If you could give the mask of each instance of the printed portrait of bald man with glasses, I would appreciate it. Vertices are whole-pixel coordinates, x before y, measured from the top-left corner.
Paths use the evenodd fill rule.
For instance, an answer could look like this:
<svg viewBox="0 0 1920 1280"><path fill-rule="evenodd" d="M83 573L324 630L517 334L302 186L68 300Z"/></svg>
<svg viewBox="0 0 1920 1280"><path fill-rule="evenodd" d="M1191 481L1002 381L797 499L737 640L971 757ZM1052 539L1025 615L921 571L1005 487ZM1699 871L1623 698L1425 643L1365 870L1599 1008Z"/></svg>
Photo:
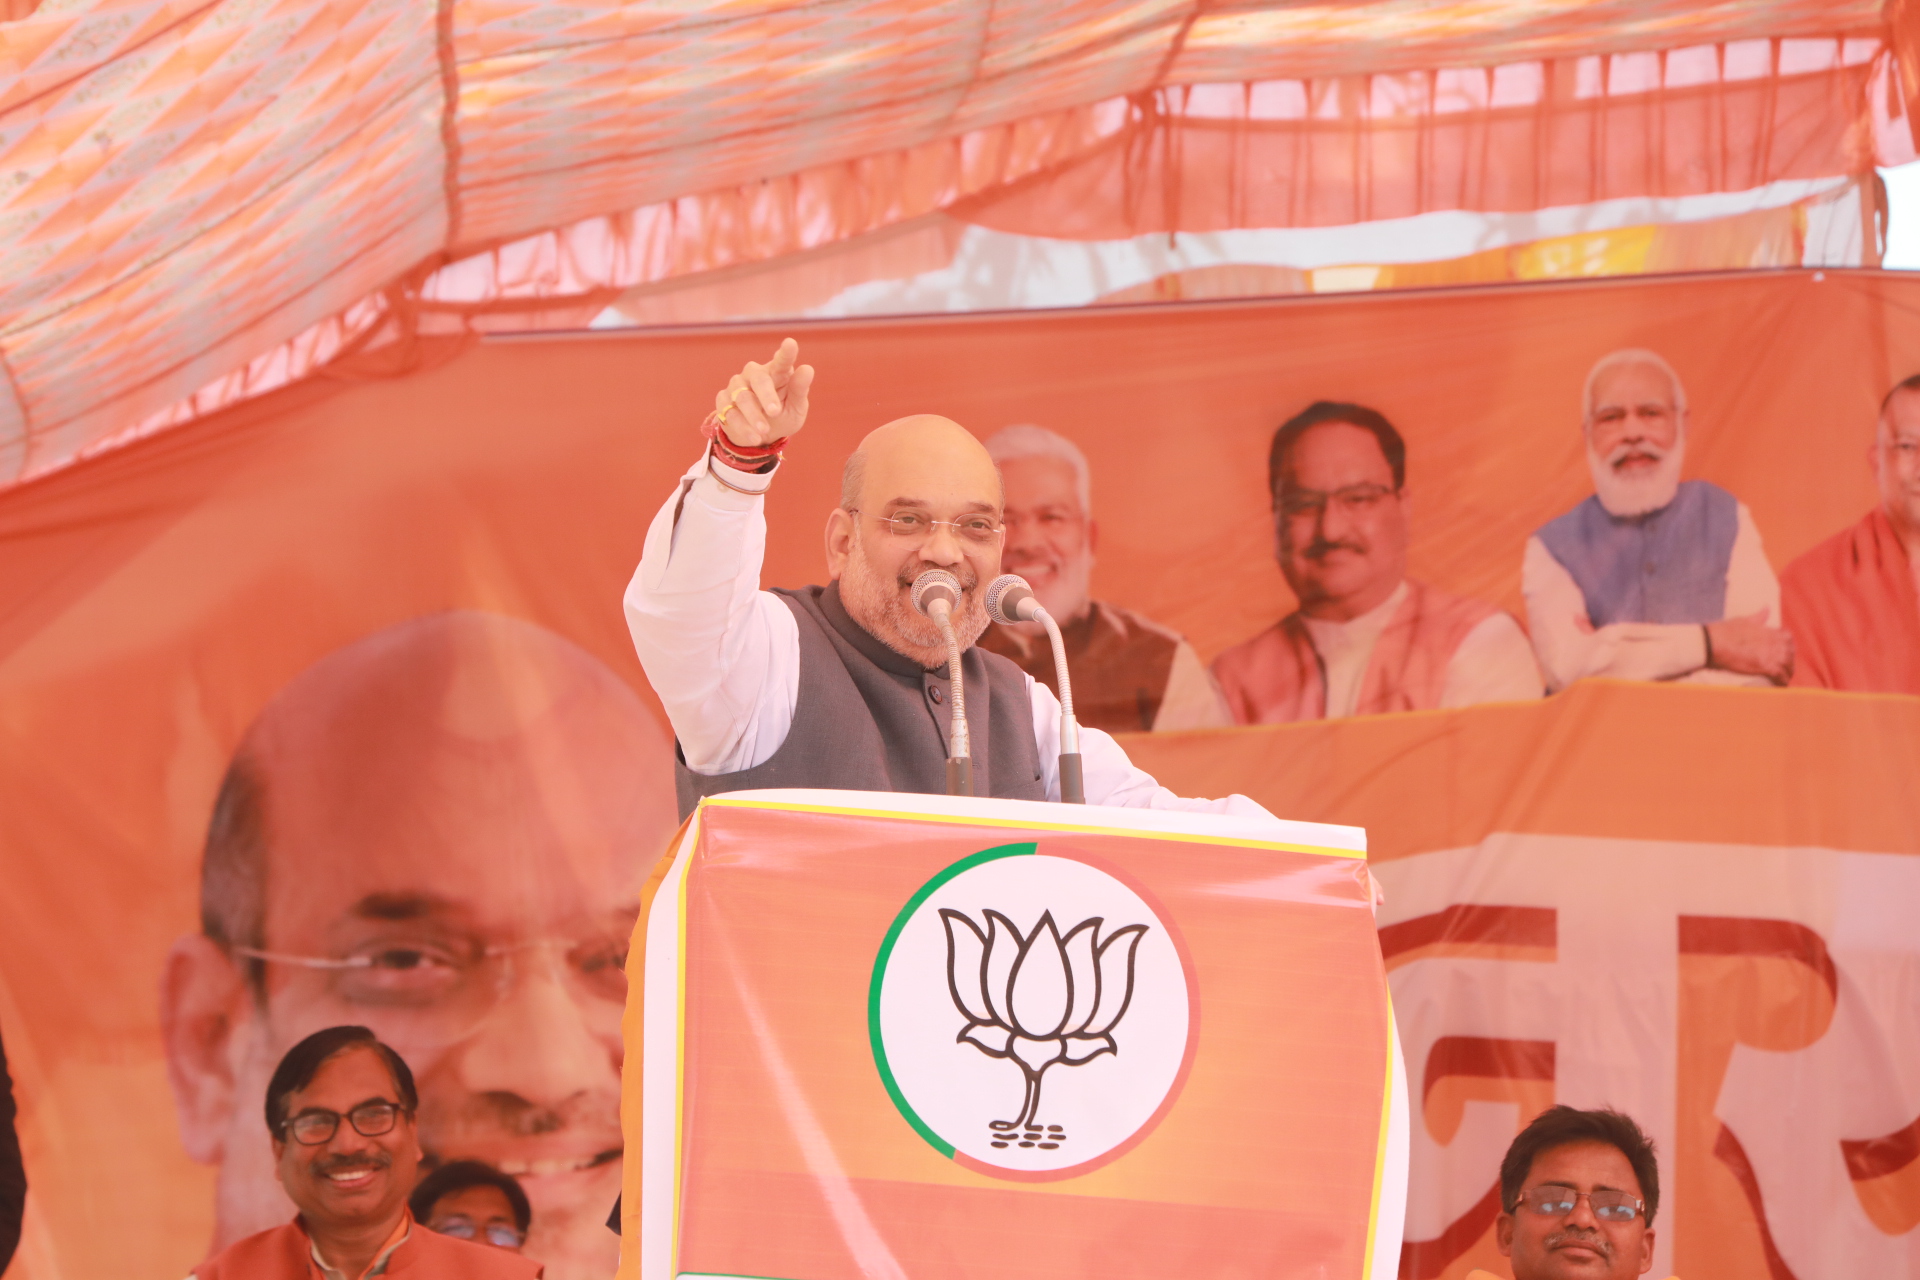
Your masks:
<svg viewBox="0 0 1920 1280"><path fill-rule="evenodd" d="M619 1242L604 1224L620 1187L619 1080L626 952L644 877L674 827L670 739L630 687L583 649L530 623L484 613L452 612L408 620L331 653L294 678L261 711L236 750L210 817L201 877L202 930L174 943L162 987L162 1025L184 1143L193 1159L218 1166L215 1249L290 1218L256 1102L281 1055L310 1032L335 1024L364 1024L402 1055L419 1081L418 1132L427 1167L472 1159L513 1175L534 1209L525 1251L555 1280L611 1274Z"/></svg>

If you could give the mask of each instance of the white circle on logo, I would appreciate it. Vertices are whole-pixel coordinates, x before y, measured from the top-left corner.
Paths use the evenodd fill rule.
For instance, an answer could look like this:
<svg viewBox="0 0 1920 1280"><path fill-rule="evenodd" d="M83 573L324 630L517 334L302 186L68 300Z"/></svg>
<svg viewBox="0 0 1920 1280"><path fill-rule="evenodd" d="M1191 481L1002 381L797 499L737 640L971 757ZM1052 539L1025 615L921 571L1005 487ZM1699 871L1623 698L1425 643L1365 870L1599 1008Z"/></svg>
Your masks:
<svg viewBox="0 0 1920 1280"><path fill-rule="evenodd" d="M937 1149L981 1171L1018 1178L1068 1177L1124 1152L1163 1114L1190 1061L1193 1024L1188 970L1168 923L1128 883L1091 862L1018 845L973 856L942 872L902 911L878 957L869 1004L875 1060L902 1115Z"/></svg>

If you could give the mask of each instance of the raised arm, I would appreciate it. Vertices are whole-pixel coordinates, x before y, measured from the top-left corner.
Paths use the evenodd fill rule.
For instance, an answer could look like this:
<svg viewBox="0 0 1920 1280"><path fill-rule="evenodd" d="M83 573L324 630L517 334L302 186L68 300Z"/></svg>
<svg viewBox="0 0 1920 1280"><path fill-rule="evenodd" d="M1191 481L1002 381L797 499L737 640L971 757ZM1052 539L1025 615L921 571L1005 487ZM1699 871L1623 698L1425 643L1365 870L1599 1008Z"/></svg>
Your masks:
<svg viewBox="0 0 1920 1280"><path fill-rule="evenodd" d="M778 468L778 456L755 456L798 433L805 421L812 368L797 364L797 343L788 338L765 365L751 361L715 396L715 437L705 455L686 472L650 525L641 561L626 591L623 607L637 654L668 714L689 769L710 775L750 768L773 756L790 728L798 687L798 633L792 614L777 598L758 589L766 538L763 495Z"/></svg>

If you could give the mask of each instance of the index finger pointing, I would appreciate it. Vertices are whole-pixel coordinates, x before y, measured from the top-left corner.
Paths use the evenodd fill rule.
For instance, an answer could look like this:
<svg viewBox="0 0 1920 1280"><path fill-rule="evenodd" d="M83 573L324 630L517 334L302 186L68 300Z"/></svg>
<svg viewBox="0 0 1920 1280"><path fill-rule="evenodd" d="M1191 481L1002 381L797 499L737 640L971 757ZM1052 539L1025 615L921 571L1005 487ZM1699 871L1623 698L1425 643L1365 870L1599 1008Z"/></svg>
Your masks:
<svg viewBox="0 0 1920 1280"><path fill-rule="evenodd" d="M806 415L808 406L808 395L815 371L811 365L801 365L796 369L786 395L787 411L803 422Z"/></svg>
<svg viewBox="0 0 1920 1280"><path fill-rule="evenodd" d="M791 372L797 360L798 345L796 340L790 337L783 340L766 368L768 374L778 386Z"/></svg>

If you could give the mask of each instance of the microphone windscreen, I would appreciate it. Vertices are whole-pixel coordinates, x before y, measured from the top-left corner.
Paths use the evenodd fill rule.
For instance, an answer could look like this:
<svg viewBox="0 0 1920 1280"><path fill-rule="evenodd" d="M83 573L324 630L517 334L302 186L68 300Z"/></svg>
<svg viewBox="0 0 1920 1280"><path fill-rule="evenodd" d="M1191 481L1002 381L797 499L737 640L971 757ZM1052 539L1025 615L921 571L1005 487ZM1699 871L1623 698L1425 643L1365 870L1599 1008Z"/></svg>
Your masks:
<svg viewBox="0 0 1920 1280"><path fill-rule="evenodd" d="M1024 612L1022 606L1035 601L1034 592L1026 580L1015 574L1002 574L989 585L984 600L986 611L993 621L1003 624L1012 624L1031 619L1032 614L1030 608Z"/></svg>
<svg viewBox="0 0 1920 1280"><path fill-rule="evenodd" d="M931 616L930 610L935 600L944 600L950 608L958 608L961 596L961 588L958 579L950 572L940 569L929 569L921 574L914 582L911 593L912 604L916 610L925 615Z"/></svg>

